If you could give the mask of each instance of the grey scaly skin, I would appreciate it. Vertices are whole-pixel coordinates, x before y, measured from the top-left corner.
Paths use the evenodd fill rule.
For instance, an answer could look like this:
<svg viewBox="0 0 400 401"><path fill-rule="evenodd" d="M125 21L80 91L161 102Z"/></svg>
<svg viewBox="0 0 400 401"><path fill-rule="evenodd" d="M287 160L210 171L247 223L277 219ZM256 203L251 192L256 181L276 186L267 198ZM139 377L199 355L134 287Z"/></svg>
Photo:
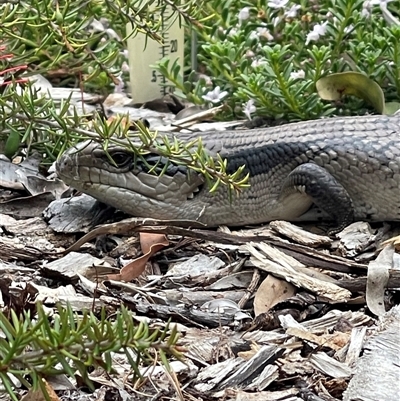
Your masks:
<svg viewBox="0 0 400 401"><path fill-rule="evenodd" d="M210 194L200 174L189 172L183 167L171 165L165 174L160 177L148 174L146 168L140 163L134 168L132 155L122 148L110 144L108 151L120 167L113 166L99 144L82 144L67 151L57 163L57 173L69 185L133 216L160 219L182 219L197 220L211 226L225 225L236 226L266 222L277 219L292 221L314 220L319 217L336 220L337 231L355 220L384 221L400 221L400 115L394 116L365 116L327 119L303 122L262 129L180 134L182 140L189 140L200 135L206 148L212 155L218 153L228 160L228 170L233 171L243 164L250 174L250 187L230 199L226 188L222 184L215 194ZM158 156L149 156L149 163L154 163ZM314 203L317 207L306 213Z"/></svg>

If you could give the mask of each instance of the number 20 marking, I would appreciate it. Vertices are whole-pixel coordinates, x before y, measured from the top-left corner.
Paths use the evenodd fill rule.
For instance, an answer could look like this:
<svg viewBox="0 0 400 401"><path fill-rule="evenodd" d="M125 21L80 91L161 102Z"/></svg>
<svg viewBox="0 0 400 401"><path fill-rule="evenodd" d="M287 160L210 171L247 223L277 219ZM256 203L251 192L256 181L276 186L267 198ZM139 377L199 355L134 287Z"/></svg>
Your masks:
<svg viewBox="0 0 400 401"><path fill-rule="evenodd" d="M170 52L173 53L178 51L178 40L171 40L171 43Z"/></svg>

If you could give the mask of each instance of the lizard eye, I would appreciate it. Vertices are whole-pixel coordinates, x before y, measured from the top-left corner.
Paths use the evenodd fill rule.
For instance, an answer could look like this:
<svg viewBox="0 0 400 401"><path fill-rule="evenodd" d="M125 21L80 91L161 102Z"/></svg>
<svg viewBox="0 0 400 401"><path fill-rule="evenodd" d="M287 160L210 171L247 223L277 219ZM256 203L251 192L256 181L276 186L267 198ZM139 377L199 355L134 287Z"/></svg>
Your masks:
<svg viewBox="0 0 400 401"><path fill-rule="evenodd" d="M132 162L133 158L131 154L126 152L118 151L114 153L111 153L111 157L114 161L116 165L120 168L128 167Z"/></svg>

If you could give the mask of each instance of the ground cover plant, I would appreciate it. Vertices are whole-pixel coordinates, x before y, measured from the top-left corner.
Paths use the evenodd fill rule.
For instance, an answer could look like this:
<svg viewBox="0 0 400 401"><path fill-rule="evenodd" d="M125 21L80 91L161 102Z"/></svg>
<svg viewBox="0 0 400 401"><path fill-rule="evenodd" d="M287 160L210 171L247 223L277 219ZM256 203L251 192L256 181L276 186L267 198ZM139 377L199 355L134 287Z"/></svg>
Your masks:
<svg viewBox="0 0 400 401"><path fill-rule="evenodd" d="M192 28L197 32L199 48L198 52L199 70L205 74L198 82L195 73L184 79L178 65L170 66L167 59L159 64L159 68L178 88L184 97L198 104L210 103L217 104L224 103L227 107L224 118L261 116L290 121L311 119L324 116L360 114L373 110L366 103L351 97L335 103L323 101L316 92L316 84L320 78L329 74L350 71L361 73L374 81L383 89L387 102L398 101L400 96L400 28L398 18L399 9L395 1L332 0L318 1L307 1L274 0L270 1L207 1L205 13L213 16L202 26Z"/></svg>

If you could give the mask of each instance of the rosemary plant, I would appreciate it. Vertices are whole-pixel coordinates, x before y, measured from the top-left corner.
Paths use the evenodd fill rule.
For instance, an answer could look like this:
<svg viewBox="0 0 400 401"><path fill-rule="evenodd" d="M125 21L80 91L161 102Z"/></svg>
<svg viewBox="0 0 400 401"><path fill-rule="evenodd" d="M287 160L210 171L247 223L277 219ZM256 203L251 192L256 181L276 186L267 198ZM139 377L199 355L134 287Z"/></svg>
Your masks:
<svg viewBox="0 0 400 401"><path fill-rule="evenodd" d="M111 318L107 317L106 310L102 310L101 315L98 319L92 312L84 311L79 315L72 310L71 306L64 307L58 306L55 314L51 319L46 313L42 305L38 302L36 318L27 313L19 318L12 310L10 319L0 312L0 328L2 335L0 339L0 380L13 401L18 400L13 388L13 377L28 389L41 389L44 395L49 399L45 385L42 379L51 376L63 374L74 377L77 372L89 387L94 388L88 376L88 368L100 368L109 373L113 372L112 354L117 353L124 354L132 370L132 380L140 378L140 368L161 362L168 369L167 355L180 359L182 355L177 346L178 336L176 329L168 325L162 330L151 330L146 323L136 323L127 309L123 307Z"/></svg>

